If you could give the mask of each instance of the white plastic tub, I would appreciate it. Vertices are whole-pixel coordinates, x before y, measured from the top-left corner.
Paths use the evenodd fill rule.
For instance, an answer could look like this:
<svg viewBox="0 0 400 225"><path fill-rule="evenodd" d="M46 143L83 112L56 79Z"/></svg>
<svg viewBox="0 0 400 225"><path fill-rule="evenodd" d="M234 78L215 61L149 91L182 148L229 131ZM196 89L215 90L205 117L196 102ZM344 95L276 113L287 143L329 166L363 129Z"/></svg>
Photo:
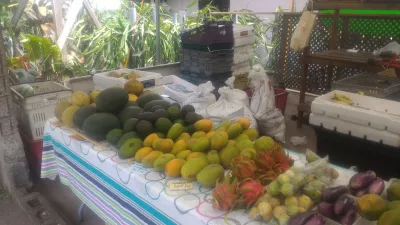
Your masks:
<svg viewBox="0 0 400 225"><path fill-rule="evenodd" d="M97 89L104 89L117 86L123 88L127 80L121 77L122 78L118 78L107 76L112 72L125 73L134 72L142 77L138 78L137 79L137 80L142 82L145 88L148 88L160 85L160 80L162 76L161 74L157 73L143 71L131 69L120 69L118 70L99 73L98 73L93 76L93 80L94 84Z"/></svg>
<svg viewBox="0 0 400 225"><path fill-rule="evenodd" d="M333 91L315 99L312 103L311 110L314 114L332 118L347 122L350 124L355 124L372 128L377 130L386 131L399 135L400 135L400 102L392 101L348 92L340 91ZM343 94L349 97L353 102L353 106L335 103L331 101L334 93Z"/></svg>

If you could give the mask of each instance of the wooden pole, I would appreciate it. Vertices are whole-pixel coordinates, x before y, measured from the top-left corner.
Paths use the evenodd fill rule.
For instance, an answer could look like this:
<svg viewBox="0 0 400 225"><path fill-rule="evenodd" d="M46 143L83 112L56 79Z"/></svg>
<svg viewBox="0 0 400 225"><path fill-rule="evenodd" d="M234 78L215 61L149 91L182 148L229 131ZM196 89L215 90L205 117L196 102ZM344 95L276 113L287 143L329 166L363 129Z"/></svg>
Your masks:
<svg viewBox="0 0 400 225"><path fill-rule="evenodd" d="M53 20L55 24L56 28L56 37L59 38L64 27L64 21L62 11L62 4L63 0L53 0Z"/></svg>
<svg viewBox="0 0 400 225"><path fill-rule="evenodd" d="M83 0L83 3L86 9L97 29L101 28L100 22L98 20L95 14L93 9L90 4L87 0Z"/></svg>
<svg viewBox="0 0 400 225"><path fill-rule="evenodd" d="M12 27L16 27L24 11L27 4L28 0L20 0L20 1L17 8L16 12L15 12L13 17L11 21L11 23Z"/></svg>

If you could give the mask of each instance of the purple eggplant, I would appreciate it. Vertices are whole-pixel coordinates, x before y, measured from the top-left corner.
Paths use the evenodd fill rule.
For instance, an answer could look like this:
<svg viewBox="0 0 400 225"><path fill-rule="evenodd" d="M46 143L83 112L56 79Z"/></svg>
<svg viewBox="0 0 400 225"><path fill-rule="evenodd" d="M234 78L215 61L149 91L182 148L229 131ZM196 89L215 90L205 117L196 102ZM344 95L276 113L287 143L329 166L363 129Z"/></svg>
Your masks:
<svg viewBox="0 0 400 225"><path fill-rule="evenodd" d="M357 217L357 206L353 204L349 209L345 215L340 219L341 224L344 225L352 225L355 221Z"/></svg>
<svg viewBox="0 0 400 225"><path fill-rule="evenodd" d="M325 202L321 202L318 206L318 212L327 217L333 219L335 217L334 210L334 205L330 203Z"/></svg>
<svg viewBox="0 0 400 225"><path fill-rule="evenodd" d="M309 219L304 225L323 225L325 224L325 220L323 216L321 215L315 215Z"/></svg>
<svg viewBox="0 0 400 225"><path fill-rule="evenodd" d="M294 217L293 217L289 220L288 225L305 225L309 219L316 215L316 213L314 212L307 212L309 211L298 214Z"/></svg>
<svg viewBox="0 0 400 225"><path fill-rule="evenodd" d="M376 178L376 176L375 172L371 171L368 171L364 173L360 173L356 174L350 179L349 186L354 189L360 189L368 187Z"/></svg>
<svg viewBox="0 0 400 225"><path fill-rule="evenodd" d="M355 191L354 196L358 197L359 198L367 194L368 194L368 188L363 188L365 189L362 189Z"/></svg>
<svg viewBox="0 0 400 225"><path fill-rule="evenodd" d="M342 195L336 202L334 205L334 212L336 215L340 215L348 211L348 210L354 203L353 199L345 195Z"/></svg>
<svg viewBox="0 0 400 225"><path fill-rule="evenodd" d="M370 184L370 186L368 188L368 193L373 194L375 194L380 195L383 191L385 187L385 184L382 178L378 177Z"/></svg>
<svg viewBox="0 0 400 225"><path fill-rule="evenodd" d="M347 187L343 186L336 186L338 187L333 187L324 189L322 193L322 201L330 203L334 203L340 196L347 193L348 191Z"/></svg>

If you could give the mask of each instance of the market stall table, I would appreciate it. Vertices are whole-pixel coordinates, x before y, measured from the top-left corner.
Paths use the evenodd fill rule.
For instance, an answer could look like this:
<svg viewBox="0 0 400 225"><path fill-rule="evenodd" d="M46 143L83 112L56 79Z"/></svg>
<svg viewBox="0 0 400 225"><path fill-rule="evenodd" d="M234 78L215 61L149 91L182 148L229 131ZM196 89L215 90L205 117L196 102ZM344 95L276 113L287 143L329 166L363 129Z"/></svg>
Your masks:
<svg viewBox="0 0 400 225"><path fill-rule="evenodd" d="M256 221L250 218L244 210L236 210L229 213L213 209L211 203L213 189L201 187L197 182L193 182L193 188L186 190L176 190L172 191L169 187L169 182L184 179L166 177L164 173L156 172L150 168L145 168L131 160L123 160L119 159L117 152L111 147L106 150L76 135L72 129L59 126L55 118L46 122L44 134L41 177L55 179L58 174L62 183L70 187L76 196L108 224L226 224L225 219L231 224L260 224L260 221ZM341 177L332 185L347 184L354 172L338 168ZM297 164L301 164L300 155L296 153L290 152L291 157L295 160Z"/></svg>

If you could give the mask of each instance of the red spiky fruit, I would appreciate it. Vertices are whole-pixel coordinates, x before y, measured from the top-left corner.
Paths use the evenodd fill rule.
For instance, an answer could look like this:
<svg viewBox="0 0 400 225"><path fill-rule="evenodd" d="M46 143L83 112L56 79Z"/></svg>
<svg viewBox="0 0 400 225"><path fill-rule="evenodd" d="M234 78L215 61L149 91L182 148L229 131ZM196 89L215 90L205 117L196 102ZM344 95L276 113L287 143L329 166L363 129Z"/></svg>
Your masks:
<svg viewBox="0 0 400 225"><path fill-rule="evenodd" d="M238 188L239 200L239 204L248 208L254 205L259 198L264 195L264 187L260 182L253 179L246 179L240 184Z"/></svg>
<svg viewBox="0 0 400 225"><path fill-rule="evenodd" d="M234 176L238 177L239 179L254 178L256 174L255 174L257 170L257 167L254 161L246 157L241 156L237 156L231 160L231 167L230 167Z"/></svg>
<svg viewBox="0 0 400 225"><path fill-rule="evenodd" d="M278 177L278 174L273 170L258 170L256 174L256 178L255 179L261 182L262 185L267 185L273 181Z"/></svg>
<svg viewBox="0 0 400 225"><path fill-rule="evenodd" d="M271 156L269 152L265 152L264 154L258 156L255 161L258 168L260 169L267 170L272 169L275 165L276 164L274 160Z"/></svg>
<svg viewBox="0 0 400 225"><path fill-rule="evenodd" d="M217 183L216 186L212 192L213 199L212 200L212 205L215 209L228 211L234 208L238 199L237 188L237 182L236 178L232 179L229 175L227 175L222 183Z"/></svg>

